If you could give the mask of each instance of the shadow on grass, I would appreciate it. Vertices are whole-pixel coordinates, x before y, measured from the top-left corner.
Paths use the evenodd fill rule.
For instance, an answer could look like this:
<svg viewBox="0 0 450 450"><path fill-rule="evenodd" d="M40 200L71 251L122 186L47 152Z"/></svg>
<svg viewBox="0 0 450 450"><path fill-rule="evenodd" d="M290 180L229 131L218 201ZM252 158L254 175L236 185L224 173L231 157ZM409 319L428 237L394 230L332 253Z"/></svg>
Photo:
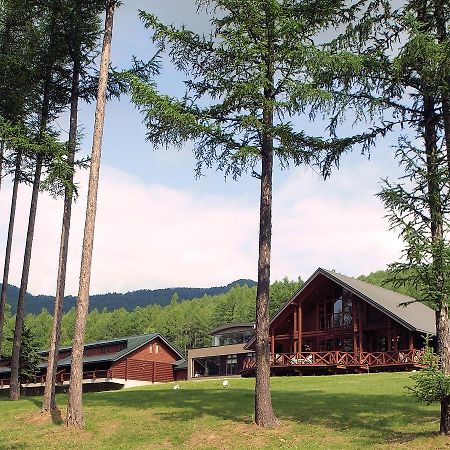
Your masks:
<svg viewBox="0 0 450 450"><path fill-rule="evenodd" d="M407 442L418 438L435 436L436 433L421 430L417 425L439 419L436 411L414 402L408 396L371 394L331 393L315 389L307 391L291 392L273 391L272 396L274 409L277 416L281 419L322 426L355 435L369 443L398 443ZM211 416L240 423L252 423L254 394L252 389L229 388L189 389L175 390L147 390L125 391L92 395L86 398L86 404L95 407L104 407L130 408L142 410L151 410L153 414L162 420L175 422L195 420L204 416Z"/></svg>
<svg viewBox="0 0 450 450"><path fill-rule="evenodd" d="M25 397L26 399L35 405L38 410L37 414L41 414L43 416L41 417L46 417L50 417L52 422L57 425L60 425L64 423L61 410L59 408L53 409L51 409L50 414L49 416L48 415L47 413L42 411L43 401L42 402L42 397Z"/></svg>

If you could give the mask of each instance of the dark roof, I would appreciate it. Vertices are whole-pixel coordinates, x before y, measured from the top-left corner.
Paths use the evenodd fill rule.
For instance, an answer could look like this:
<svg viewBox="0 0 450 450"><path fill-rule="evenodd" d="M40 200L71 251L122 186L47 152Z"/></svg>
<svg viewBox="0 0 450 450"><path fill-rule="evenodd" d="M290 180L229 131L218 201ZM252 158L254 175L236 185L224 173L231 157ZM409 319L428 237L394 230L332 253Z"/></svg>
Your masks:
<svg viewBox="0 0 450 450"><path fill-rule="evenodd" d="M435 311L422 303L409 296L396 292L353 278L328 270L319 268L315 273L319 272L361 297L374 307L380 310L389 316L394 320L400 323L410 330L431 334L436 334L435 321ZM405 304L409 304L406 306L400 306Z"/></svg>
<svg viewBox="0 0 450 450"><path fill-rule="evenodd" d="M118 343L127 343L127 347L129 345L129 341L133 341L137 339L145 338L146 343L149 336L151 341L158 333L151 333L149 334L134 336L130 336L97 341L86 343L84 346L85 349L94 347L105 346ZM72 347L70 345L65 347L60 347L60 352L67 351L71 351ZM39 352L43 354L48 354L48 350L43 350Z"/></svg>
<svg viewBox="0 0 450 450"><path fill-rule="evenodd" d="M254 327L254 322L241 322L239 323L235 323L223 324L213 329L208 334L213 335L221 331L237 328L244 328L253 329Z"/></svg>
<svg viewBox="0 0 450 450"><path fill-rule="evenodd" d="M173 362L174 370L178 370L187 369L188 367L187 360L183 358L184 359L179 360L174 363Z"/></svg>
<svg viewBox="0 0 450 450"><path fill-rule="evenodd" d="M277 319L281 314L311 283L317 276L322 275L350 291L410 330L433 335L436 333L435 324L435 311L411 297L353 278L328 270L319 267L310 277L288 300L280 309L271 320L270 323ZM246 345L246 349L254 342L255 338L252 338ZM399 306L406 303L408 306Z"/></svg>
<svg viewBox="0 0 450 450"><path fill-rule="evenodd" d="M118 352L114 353L86 356L83 357L83 363L88 363L111 362L116 361L127 355L147 343L148 343L158 337L181 358L180 361L182 360L183 356L180 350L174 345L169 342L165 337L158 333L151 333L144 335L126 337L107 340L103 340L85 344L84 348L100 347L117 343L126 343L126 347ZM58 361L58 366L70 366L71 362L71 355ZM10 372L10 367L0 367L0 373L5 373ZM45 361L39 364L40 369L47 367L47 362ZM64 351L71 350L72 347L62 347L59 351ZM48 354L48 350L39 352L40 354L44 355Z"/></svg>

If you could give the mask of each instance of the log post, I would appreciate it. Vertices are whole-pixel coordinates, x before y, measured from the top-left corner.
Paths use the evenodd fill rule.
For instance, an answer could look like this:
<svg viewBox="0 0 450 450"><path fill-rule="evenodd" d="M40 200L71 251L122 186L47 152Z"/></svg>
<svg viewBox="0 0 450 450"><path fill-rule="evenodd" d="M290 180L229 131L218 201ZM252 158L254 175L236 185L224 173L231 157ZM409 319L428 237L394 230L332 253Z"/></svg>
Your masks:
<svg viewBox="0 0 450 450"><path fill-rule="evenodd" d="M408 333L409 341L409 350L414 350L414 343L413 334L410 330Z"/></svg>
<svg viewBox="0 0 450 450"><path fill-rule="evenodd" d="M356 300L354 296L352 296L352 315L353 335L353 350L355 357L357 353L357 309Z"/></svg>
<svg viewBox="0 0 450 450"><path fill-rule="evenodd" d="M302 351L302 307L300 303L299 302L298 308L298 312L297 316L298 322L297 328L298 338L298 350L300 354Z"/></svg>
<svg viewBox="0 0 450 450"><path fill-rule="evenodd" d="M392 326L391 319L388 317L386 321L387 323L387 333L386 331L387 337L387 351L390 352L392 351Z"/></svg>
<svg viewBox="0 0 450 450"><path fill-rule="evenodd" d="M294 304L293 319L293 333L292 337L293 341L293 351L294 353L301 352L301 350L298 345L299 341L298 340L298 333L297 328L298 323L297 314L297 309Z"/></svg>
<svg viewBox="0 0 450 450"><path fill-rule="evenodd" d="M275 359L275 340L274 331L272 328L271 333L271 355L273 359L274 361Z"/></svg>
<svg viewBox="0 0 450 450"><path fill-rule="evenodd" d="M362 318L363 308L363 304L362 300L359 300L358 303L357 307L358 313L358 324L359 344L359 350L361 354L364 351L363 346L363 335Z"/></svg>
<svg viewBox="0 0 450 450"><path fill-rule="evenodd" d="M395 351L395 353L398 349L398 338L397 331L395 328L392 335L393 337L393 351Z"/></svg>

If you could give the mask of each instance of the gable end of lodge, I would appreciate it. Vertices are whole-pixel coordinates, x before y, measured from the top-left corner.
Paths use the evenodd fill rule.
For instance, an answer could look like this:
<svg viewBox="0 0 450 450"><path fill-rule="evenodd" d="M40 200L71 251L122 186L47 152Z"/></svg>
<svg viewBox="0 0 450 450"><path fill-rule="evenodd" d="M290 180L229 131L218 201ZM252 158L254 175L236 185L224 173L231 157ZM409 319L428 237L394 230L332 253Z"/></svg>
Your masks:
<svg viewBox="0 0 450 450"><path fill-rule="evenodd" d="M271 360L271 373L275 375L356 372L376 370L409 370L420 367L425 337L435 335L435 313L432 309L408 296L324 269L319 268L285 304L270 321L269 333ZM188 377L240 374L244 376L253 376L255 371L254 335L248 339L242 339L239 345L190 350L188 354ZM228 327L234 332L232 324Z"/></svg>

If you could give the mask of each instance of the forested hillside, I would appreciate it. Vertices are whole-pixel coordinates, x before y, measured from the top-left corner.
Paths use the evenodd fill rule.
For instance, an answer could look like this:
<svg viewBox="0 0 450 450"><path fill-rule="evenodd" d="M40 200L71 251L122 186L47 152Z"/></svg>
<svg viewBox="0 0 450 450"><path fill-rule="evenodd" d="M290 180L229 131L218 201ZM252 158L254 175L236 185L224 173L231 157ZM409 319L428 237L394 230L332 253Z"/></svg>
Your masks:
<svg viewBox="0 0 450 450"><path fill-rule="evenodd" d="M94 309L88 314L86 337L86 342L151 332L160 332L184 351L188 348L206 346L210 345L211 341L208 331L214 327L224 323L254 320L255 310L256 287L252 281L250 286L246 284L233 286L225 292L215 295L205 294L200 297L187 300L174 293L168 305L152 304L129 311L122 307L113 311ZM33 333L38 346L43 349L48 347L52 318L47 310L43 309L39 314L27 314L26 323ZM271 304L270 311L272 316L279 308L304 282L300 279L296 281L285 280L273 282L271 286ZM62 322L62 345L71 345L75 319L75 309L73 308L64 314ZM14 321L14 317L9 310L6 319L6 334L11 338ZM4 354L9 355L11 351L11 343L9 339L5 346Z"/></svg>
<svg viewBox="0 0 450 450"><path fill-rule="evenodd" d="M202 297L204 295L208 295L212 296L221 294L226 292L236 285L241 285L256 286L255 282L251 280L243 279L232 282L225 286L206 288L188 288L182 287L148 290L140 290L123 293L110 293L90 296L90 311L94 309L112 311L119 308L123 308L128 311L131 311L137 307L144 307L153 304L157 304L163 306L169 304L174 294L185 300ZM53 311L54 297L49 295L37 295L27 294L26 303L26 313L38 314L44 309L52 313ZM18 294L19 290L16 286L8 285L7 301L11 308L12 313L15 314ZM76 301L76 297L72 296L66 296L64 302L64 313L75 307Z"/></svg>
<svg viewBox="0 0 450 450"><path fill-rule="evenodd" d="M406 285L396 283L392 280L392 276L386 270L382 270L373 272L366 276L362 275L357 278L375 285L383 287L387 289L393 290L412 297L418 299L422 299L423 295L421 291L420 286L414 286L410 284Z"/></svg>

